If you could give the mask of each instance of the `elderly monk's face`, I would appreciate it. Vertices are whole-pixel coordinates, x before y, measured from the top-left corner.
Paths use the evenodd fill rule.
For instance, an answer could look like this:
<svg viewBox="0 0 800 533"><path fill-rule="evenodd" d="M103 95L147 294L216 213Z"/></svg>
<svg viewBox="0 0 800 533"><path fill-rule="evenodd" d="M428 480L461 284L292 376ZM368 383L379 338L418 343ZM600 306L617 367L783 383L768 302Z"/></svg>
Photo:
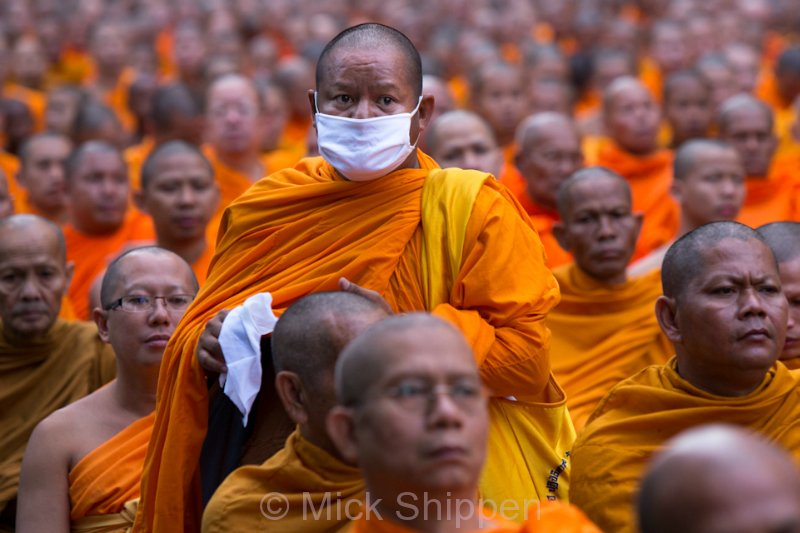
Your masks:
<svg viewBox="0 0 800 533"><path fill-rule="evenodd" d="M575 130L564 128L552 128L538 136L535 143L528 142L520 148L516 161L517 165L527 184L527 188L531 198L541 205L554 209L556 205L556 194L560 185L573 173L583 165L583 156L580 145L580 140Z"/></svg>
<svg viewBox="0 0 800 533"><path fill-rule="evenodd" d="M611 284L625 282L625 270L634 250L641 225L641 216L632 214L631 202L624 188L624 184L614 178L599 176L574 184L570 191L571 202L568 217L562 221L563 235L560 240L568 251L572 252L579 267L595 279Z"/></svg>
<svg viewBox="0 0 800 533"><path fill-rule="evenodd" d="M64 164L70 152L71 146L66 138L54 137L38 138L28 146L28 152L21 173L21 181L27 190L29 201L46 212L64 209L67 202Z"/></svg>
<svg viewBox="0 0 800 533"><path fill-rule="evenodd" d="M460 121L450 121L446 124L440 124L437 129L438 140L435 151L431 151L431 155L443 168L450 167L479 170L490 173L498 177L503 164L503 154L494 141L493 135L484 124L470 118Z"/></svg>
<svg viewBox="0 0 800 533"><path fill-rule="evenodd" d="M121 364L130 364L158 366L168 341L196 292L189 266L177 256L170 254L139 253L126 257L119 271L118 282L114 284L110 301L102 303L108 305L114 303L114 308L109 310L95 310L94 315L101 338L112 346ZM178 295L189 295L184 305L174 305L161 298L156 299L153 306L134 309L128 305L116 306L118 299L131 296L150 297L174 297Z"/></svg>
<svg viewBox="0 0 800 533"><path fill-rule="evenodd" d="M640 84L634 85L632 84L618 90L609 103L605 119L605 123L609 134L622 148L636 154L648 154L657 148L657 139L660 117L660 111L647 88Z"/></svg>
<svg viewBox="0 0 800 533"><path fill-rule="evenodd" d="M209 167L198 155L187 152L161 156L153 176L137 199L141 206L152 218L159 239L168 242L177 242L202 238L219 202L219 191Z"/></svg>
<svg viewBox="0 0 800 533"><path fill-rule="evenodd" d="M111 151L85 154L73 174L68 181L69 197L71 205L71 214L79 228L100 234L113 232L122 225L127 209L129 192L129 184L127 170L119 154Z"/></svg>
<svg viewBox="0 0 800 533"><path fill-rule="evenodd" d="M698 155L689 173L681 179L674 180L673 191L681 206L682 212L690 221L698 226L715 221L733 220L737 215L745 199L744 169L737 153L730 149L709 148L706 152Z"/></svg>
<svg viewBox="0 0 800 533"><path fill-rule="evenodd" d="M364 395L364 404L355 414L355 438L358 443L358 461L365 471L380 473L380 479L375 481L401 490L424 490L461 489L476 484L484 460L488 419L485 397L471 351L453 331L431 328L414 337L404 333L388 336L385 340L386 363L383 372Z"/></svg>
<svg viewBox="0 0 800 533"><path fill-rule="evenodd" d="M721 128L720 137L735 147L740 155L748 176L762 177L767 175L777 143L777 139L774 134L768 116L761 110L753 106L742 107L730 112L726 128Z"/></svg>
<svg viewBox="0 0 800 533"><path fill-rule="evenodd" d="M225 153L246 153L257 149L264 124L261 118L259 99L254 87L243 80L238 78L230 78L219 82L209 91L206 116L206 139L218 150Z"/></svg>
<svg viewBox="0 0 800 533"><path fill-rule="evenodd" d="M800 357L800 257L783 262L779 264L779 269L782 288L788 302L788 306L789 318L786 337L780 359L785 360Z"/></svg>
<svg viewBox="0 0 800 533"><path fill-rule="evenodd" d="M527 102L521 73L508 69L501 69L495 70L489 69L484 76L484 83L475 103L479 113L490 123L495 131L499 133L514 131L527 112Z"/></svg>
<svg viewBox="0 0 800 533"><path fill-rule="evenodd" d="M769 368L778 357L783 347L786 335L787 313L787 301L781 290L780 278L770 250L764 243L755 239L741 240L726 238L707 248L701 254L702 265L699 273L692 279L687 279L687 285L677 303L676 321L680 334L679 342L688 356L710 368L718 368L720 379L724 379L725 373Z"/></svg>
<svg viewBox="0 0 800 533"><path fill-rule="evenodd" d="M705 137L711 122L711 111L708 91L699 80L690 78L682 78L672 84L672 87L664 104L665 115L673 131L673 138L680 142L689 139Z"/></svg>
<svg viewBox="0 0 800 533"><path fill-rule="evenodd" d="M34 338L45 334L55 321L60 311L62 298L67 288L71 272L59 250L58 241L52 230L42 224L23 229L15 228L0 232L0 316L5 327L17 335Z"/></svg>

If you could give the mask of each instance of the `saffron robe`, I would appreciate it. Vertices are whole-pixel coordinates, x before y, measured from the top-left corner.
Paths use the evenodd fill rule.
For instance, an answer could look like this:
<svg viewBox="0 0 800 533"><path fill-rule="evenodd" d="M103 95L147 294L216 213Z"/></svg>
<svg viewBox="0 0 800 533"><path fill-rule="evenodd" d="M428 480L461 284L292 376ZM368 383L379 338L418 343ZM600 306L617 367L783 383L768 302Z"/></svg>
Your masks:
<svg viewBox="0 0 800 533"><path fill-rule="evenodd" d="M217 490L204 511L202 531L206 533L253 531L267 528L274 533L282 532L291 533L302 531L306 533L340 531L350 523L345 510L349 508L358 509L363 505L365 487L360 470L356 467L347 464L303 438L298 429L286 441L285 447L261 465L251 465L240 467L227 477ZM281 494L288 507L288 514L279 520L269 519L263 515L262 498L267 494Z"/></svg>
<svg viewBox="0 0 800 533"><path fill-rule="evenodd" d="M738 221L753 228L772 222L783 221L800 221L800 200L798 196L800 192L800 169L790 164L790 159L775 160L766 178L747 177L745 182L746 192L744 203L737 218Z"/></svg>
<svg viewBox="0 0 800 533"><path fill-rule="evenodd" d="M0 324L0 429L0 512L16 497L21 463L26 444L35 426L51 413L89 394L114 378L116 371L115 358L111 347L100 340L94 323L57 320L42 339L16 338Z"/></svg>
<svg viewBox="0 0 800 533"><path fill-rule="evenodd" d="M212 166L215 178L220 190L220 199L217 214L221 216L225 209L235 200L251 187L255 182L248 176L228 166L221 161L213 148L209 145L204 145L201 150ZM265 170L265 176L268 168L264 158L262 155L261 162Z"/></svg>
<svg viewBox="0 0 800 533"><path fill-rule="evenodd" d="M572 455L571 501L585 512L602 530L622 533L635 531L634 503L640 479L652 454L659 450L664 442L687 429L709 423L730 423L760 433L788 450L796 461L800 461L800 377L779 362L768 371L762 383L754 392L742 397L721 397L699 389L678 375L675 358L664 365L651 366L616 386L599 404L575 444Z"/></svg>
<svg viewBox="0 0 800 533"><path fill-rule="evenodd" d="M77 530L82 532L101 531L106 532L115 526L122 532L133 525L133 519L135 515L126 510L126 505L139 499L141 475L146 450L152 432L154 413L134 422L82 458L69 473L70 519L73 531Z"/></svg>
<svg viewBox="0 0 800 533"><path fill-rule="evenodd" d="M196 530L199 525L197 464L207 422L207 385L194 355L197 341L206 324L220 309L234 307L256 292L271 291L277 313L311 292L336 289L341 276L383 295L394 310L409 311L426 309L420 268L424 231L420 224L421 196L427 174L439 168L432 159L418 151L421 169L401 169L372 182L351 182L341 179L331 166L319 158L304 159L293 169L286 169L261 180L226 210L208 280L178 326L165 352L160 373L156 422L143 477L142 501L136 521L137 532L162 528ZM551 375L547 355L549 333L544 325L544 316L558 301L558 287L544 264L541 243L509 192L486 174L467 225L463 246L463 258L447 301L430 310L457 326L471 343L484 381L499 395L535 395L544 389ZM497 276L498 264L515 272L515 276ZM460 179L461 170L448 170L448 179Z"/></svg>
<svg viewBox="0 0 800 533"><path fill-rule="evenodd" d="M567 394L567 405L576 429L579 433L590 414L605 394L616 384L650 365L665 363L675 350L659 328L654 311L656 299L661 295L660 269L638 278L630 279L623 284L610 286L594 280L573 263L555 270L554 275L558 281L562 296L561 303L547 316L547 324L551 331L551 364L555 375Z"/></svg>

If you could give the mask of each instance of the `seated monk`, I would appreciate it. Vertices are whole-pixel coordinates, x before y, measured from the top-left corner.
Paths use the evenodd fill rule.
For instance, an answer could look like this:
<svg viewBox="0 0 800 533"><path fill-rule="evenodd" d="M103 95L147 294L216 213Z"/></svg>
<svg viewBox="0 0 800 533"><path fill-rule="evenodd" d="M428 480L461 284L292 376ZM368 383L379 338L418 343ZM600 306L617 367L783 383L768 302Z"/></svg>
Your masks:
<svg viewBox="0 0 800 533"><path fill-rule="evenodd" d="M707 223L735 220L745 200L745 175L741 159L735 149L726 143L711 139L689 140L677 150L674 163L673 181L671 191L680 207L680 223L676 237L653 251L630 266L629 275L634 276L644 275L655 270L660 270L664 257L674 240Z"/></svg>
<svg viewBox="0 0 800 533"><path fill-rule="evenodd" d="M93 71L90 77L86 82L86 89L93 94L95 98L112 108L118 119L127 132L132 132L134 127L134 118L128 106L128 88L134 77L134 72L130 67L126 67L131 46L131 33L129 28L123 21L99 18L93 22L89 30L88 41L88 48L93 64Z"/></svg>
<svg viewBox="0 0 800 533"><path fill-rule="evenodd" d="M560 221L555 223L553 231L563 248L573 254L575 262L553 270L562 294L561 302L548 314L547 324L551 331L551 363L554 374L567 395L567 403L575 428L579 432L598 402L614 385L649 365L666 362L672 351L671 344L662 334L653 311L654 302L662 294L659 273L631 279L626 275L626 268L634 250L642 221L642 215L632 213L630 188L624 178L603 167L591 167L576 172L560 186L558 197Z"/></svg>
<svg viewBox="0 0 800 533"><path fill-rule="evenodd" d="M774 221L795 220L800 219L800 207L798 197L798 184L800 180L800 171L793 165L782 165L773 158L778 142L773 130L773 111L765 104L751 95L739 94L723 102L717 115L717 123L719 130L719 137L733 146L740 154L746 173L746 195L744 204L737 220L752 227L757 227Z"/></svg>
<svg viewBox="0 0 800 533"><path fill-rule="evenodd" d="M779 358L784 365L793 370L800 368L800 223L794 222L775 222L760 227L756 230L766 240L776 257L780 274L782 289L788 301L789 311L786 340Z"/></svg>
<svg viewBox="0 0 800 533"><path fill-rule="evenodd" d="M670 74L664 83L663 96L664 117L667 123L670 135L668 145L673 150L678 148L685 142L691 139L707 137L712 121L712 111L710 105L710 89L703 78L697 72L690 70L684 70Z"/></svg>
<svg viewBox="0 0 800 533"><path fill-rule="evenodd" d="M711 52L704 55L697 60L694 67L703 78L710 89L710 105L713 113L717 113L720 107L723 102L737 93L736 80L734 76L734 72L722 53Z"/></svg>
<svg viewBox="0 0 800 533"><path fill-rule="evenodd" d="M69 297L78 318L84 320L90 316L89 301L89 288L113 256L134 243L149 242L155 238L151 221L129 208L129 183L126 168L119 151L110 144L100 141L91 141L81 145L73 151L66 163L67 191L70 204L70 223L64 229L67 246L67 258L75 264L75 271L69 290Z"/></svg>
<svg viewBox="0 0 800 533"><path fill-rule="evenodd" d="M63 298L71 277L73 266L67 262L64 239L59 227L43 218L33 215L15 215L0 221L0 362L0 420L3 436L0 442L0 531L13 530L17 489L20 465L27 441L36 424L52 412L85 396L114 378L115 368L113 353L98 337L96 326L92 323L58 320Z"/></svg>
<svg viewBox="0 0 800 533"><path fill-rule="evenodd" d="M318 64L317 89L307 95L313 109L322 158L312 158L262 179L229 207L223 220L215 259L201 293L182 321L163 359L156 421L143 479L142 503L136 522L146 529L197 530L200 518L198 463L206 434L219 436L214 427L209 430L206 377L195 360L201 334L218 311L238 305L255 293L271 292L273 308L278 315L293 302L312 292L336 289L342 276L386 300L394 311L429 310L458 326L471 342L483 377L500 400L509 396L533 401L547 397L553 388L548 356L549 337L543 317L557 303L559 289L544 263L542 248L536 233L509 192L487 173L439 168L432 159L415 148L419 136L427 129L434 99L422 93L420 55L407 38L397 30L375 23L355 26L336 36L323 51ZM549 472L553 464L538 455L527 453ZM375 99L371 95L391 87L385 98ZM499 265L515 275L497 276ZM560 442L548 442L547 451L557 447Z"/></svg>
<svg viewBox="0 0 800 533"><path fill-rule="evenodd" d="M656 302L656 314L664 334L674 343L676 356L666 364L652 366L621 382L602 399L573 447L570 499L604 530L623 533L635 531L634 496L649 458L670 438L691 427L714 422L730 423L756 431L788 449L797 462L800 458L800 397L797 393L800 377L776 362L784 346L787 323L787 301L781 290L779 273L773 253L758 232L736 222L716 222L699 227L678 240L666 254L662 271L663 296Z"/></svg>
<svg viewBox="0 0 800 533"><path fill-rule="evenodd" d="M257 86L263 105L264 132L262 135L259 149L262 153L263 160L268 169L279 169L293 167L304 154L298 154L297 149L280 146L281 139L288 119L287 98L280 86L273 81L258 82ZM308 128L308 131L313 131L313 128Z"/></svg>
<svg viewBox="0 0 800 533"><path fill-rule="evenodd" d="M188 264L175 254L155 246L130 250L111 263L104 277L101 292L102 308L94 308L93 315L101 339L112 347L117 361L117 377L107 386L48 416L33 431L24 456L21 475L17 523L17 532L121 531L132 525L139 494L141 474L146 449L152 430L159 365L165 347L179 320L199 289Z"/></svg>
<svg viewBox="0 0 800 533"><path fill-rule="evenodd" d="M477 492L478 481L486 455L489 421L486 391L482 384L470 345L459 331L441 319L423 313L413 313L386 319L369 328L345 348L336 365L335 382L338 405L332 408L327 418L328 433L339 452L348 462L359 465L366 484L366 505L354 508L348 517L357 520L349 531L382 533L480 531L501 533L534 532L598 531L578 510L563 503L531 504L528 522L522 525L509 522L502 517L502 502L482 501Z"/></svg>
<svg viewBox="0 0 800 533"><path fill-rule="evenodd" d="M204 284L213 255L217 229L208 225L213 219L215 227L219 223L214 217L219 201L219 188L214 180L213 169L197 147L183 141L173 140L160 145L147 157L142 168L141 190L137 192L135 197L138 207L152 218L156 236L156 244L177 254L191 266L199 283Z"/></svg>
<svg viewBox="0 0 800 533"><path fill-rule="evenodd" d="M4 171L0 168L0 220L8 217L14 214L14 199L9 190L9 183Z"/></svg>
<svg viewBox="0 0 800 533"><path fill-rule="evenodd" d="M490 124L499 145L504 154L506 161L512 161L515 152L514 143L516 129L525 116L527 104L525 86L522 70L519 66L502 62L487 61L478 66L470 80L469 91L470 107Z"/></svg>
<svg viewBox="0 0 800 533"><path fill-rule="evenodd" d="M502 152L496 142L493 131L485 120L475 113L463 110L455 110L443 114L433 121L425 136L427 153L443 168L457 168L478 170L489 173L499 179L509 179L505 174L517 171L512 164L504 162Z"/></svg>
<svg viewBox="0 0 800 533"><path fill-rule="evenodd" d="M605 129L609 138L601 140L596 157L592 158L587 152L587 163L606 167L622 175L630 184L633 196L633 210L644 214L642 230L633 259L640 258L673 238L678 228L679 216L677 204L670 195L672 167L672 152L658 147L658 132L660 120L659 108L648 89L639 81L630 77L623 77L612 82L604 92L603 109Z"/></svg>
<svg viewBox="0 0 800 533"><path fill-rule="evenodd" d="M754 93L758 84L760 71L759 55L756 49L750 45L743 42L733 42L725 47L722 51L726 60L732 71L734 76L737 93Z"/></svg>
<svg viewBox="0 0 800 533"><path fill-rule="evenodd" d="M427 74L423 76L423 94L432 95L436 104L434 113L431 119L432 123L443 114L456 109L455 98L451 89L445 80L438 76ZM426 149L424 145L421 148Z"/></svg>
<svg viewBox="0 0 800 533"><path fill-rule="evenodd" d="M17 212L35 214L59 224L67 223L68 211L65 178L65 162L72 149L71 143L67 137L57 133L40 133L29 138L22 146L20 153L20 167L16 177L18 185L24 190L24 197L16 199Z"/></svg>
<svg viewBox="0 0 800 533"><path fill-rule="evenodd" d="M70 135L72 130L72 125L80 103L81 99L87 97L79 86L73 85L65 84L55 86L49 89L47 93L47 103L44 114L45 130L52 132L59 133L63 135Z"/></svg>
<svg viewBox="0 0 800 533"><path fill-rule="evenodd" d="M221 199L218 210L220 213L254 183L266 175L268 170L260 152L260 144L263 122L261 100L255 87L249 79L237 74L228 74L214 80L208 88L206 100L206 144L203 149L204 154L212 165L217 183L220 189Z"/></svg>
<svg viewBox="0 0 800 533"><path fill-rule="evenodd" d="M388 316L387 311L377 303L359 295L345 292L322 292L306 296L289 307L280 318L271 337L273 365L276 373L275 388L285 410L297 427L288 439L284 448L261 465L244 466L231 473L214 493L203 514L203 533L254 531L267 527L271 532L327 532L344 529L350 520L342 513L336 513L336 507L346 505L349 500L363 501L364 484L359 470L344 460L329 439L325 426L325 417L336 401L333 375L336 361L342 348L370 325ZM264 494L279 493L287 498L291 513L278 520L271 520L258 511ZM309 521L307 504L310 495L317 516Z"/></svg>
<svg viewBox="0 0 800 533"><path fill-rule="evenodd" d="M501 180L513 193L530 217L544 246L549 268L553 268L571 262L572 256L559 245L552 232L553 226L559 219L556 201L556 194L560 185L583 165L583 157L578 130L573 120L567 116L554 113L543 113L527 117L518 128L516 140L517 150L514 161L520 173L507 175Z"/></svg>
<svg viewBox="0 0 800 533"><path fill-rule="evenodd" d="M305 152L305 141L308 130L312 128L312 122L308 114L308 105L306 94L314 85L314 65L307 59L301 56L289 56L279 61L274 73L274 80L283 91L288 116L279 143L279 148L283 151L292 154L296 161L303 157ZM277 168L271 170L281 170Z"/></svg>
<svg viewBox="0 0 800 533"><path fill-rule="evenodd" d="M644 475L637 503L640 533L707 533L794 532L800 530L800 470L787 451L758 435L731 425L715 424L685 431L665 444L665 449L654 458Z"/></svg>

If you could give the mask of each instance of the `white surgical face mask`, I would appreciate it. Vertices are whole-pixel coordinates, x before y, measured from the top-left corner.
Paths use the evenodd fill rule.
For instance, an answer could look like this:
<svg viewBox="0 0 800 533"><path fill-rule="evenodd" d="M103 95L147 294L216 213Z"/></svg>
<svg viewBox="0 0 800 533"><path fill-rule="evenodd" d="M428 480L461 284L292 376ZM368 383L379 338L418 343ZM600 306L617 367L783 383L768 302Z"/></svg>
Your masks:
<svg viewBox="0 0 800 533"><path fill-rule="evenodd" d="M410 133L411 119L418 111L422 98L421 96L413 112L359 119L324 114L317 111L315 115L319 151L320 155L348 180L355 181L370 181L389 174L402 164L416 147L417 141L410 143ZM318 97L315 92L315 106Z"/></svg>

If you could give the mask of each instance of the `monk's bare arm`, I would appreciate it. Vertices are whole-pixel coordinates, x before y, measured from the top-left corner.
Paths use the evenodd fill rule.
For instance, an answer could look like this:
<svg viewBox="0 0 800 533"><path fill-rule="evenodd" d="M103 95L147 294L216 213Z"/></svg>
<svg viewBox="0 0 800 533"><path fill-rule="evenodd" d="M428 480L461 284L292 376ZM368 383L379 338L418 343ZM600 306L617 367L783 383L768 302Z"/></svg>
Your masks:
<svg viewBox="0 0 800 533"><path fill-rule="evenodd" d="M432 311L459 326L473 346L483 379L496 396L531 397L544 390L550 375L549 352L550 334L544 322L546 315L560 300L556 281L544 263L543 249L538 236L511 201L505 197L497 185L493 183L483 187L478 196L467 228L461 268L451 292L450 303L438 306Z"/></svg>
<svg viewBox="0 0 800 533"><path fill-rule="evenodd" d="M21 533L68 533L70 529L69 474L69 458L65 446L65 433L62 421L49 417L40 423L33 432L27 446L22 465L19 489L16 532Z"/></svg>

